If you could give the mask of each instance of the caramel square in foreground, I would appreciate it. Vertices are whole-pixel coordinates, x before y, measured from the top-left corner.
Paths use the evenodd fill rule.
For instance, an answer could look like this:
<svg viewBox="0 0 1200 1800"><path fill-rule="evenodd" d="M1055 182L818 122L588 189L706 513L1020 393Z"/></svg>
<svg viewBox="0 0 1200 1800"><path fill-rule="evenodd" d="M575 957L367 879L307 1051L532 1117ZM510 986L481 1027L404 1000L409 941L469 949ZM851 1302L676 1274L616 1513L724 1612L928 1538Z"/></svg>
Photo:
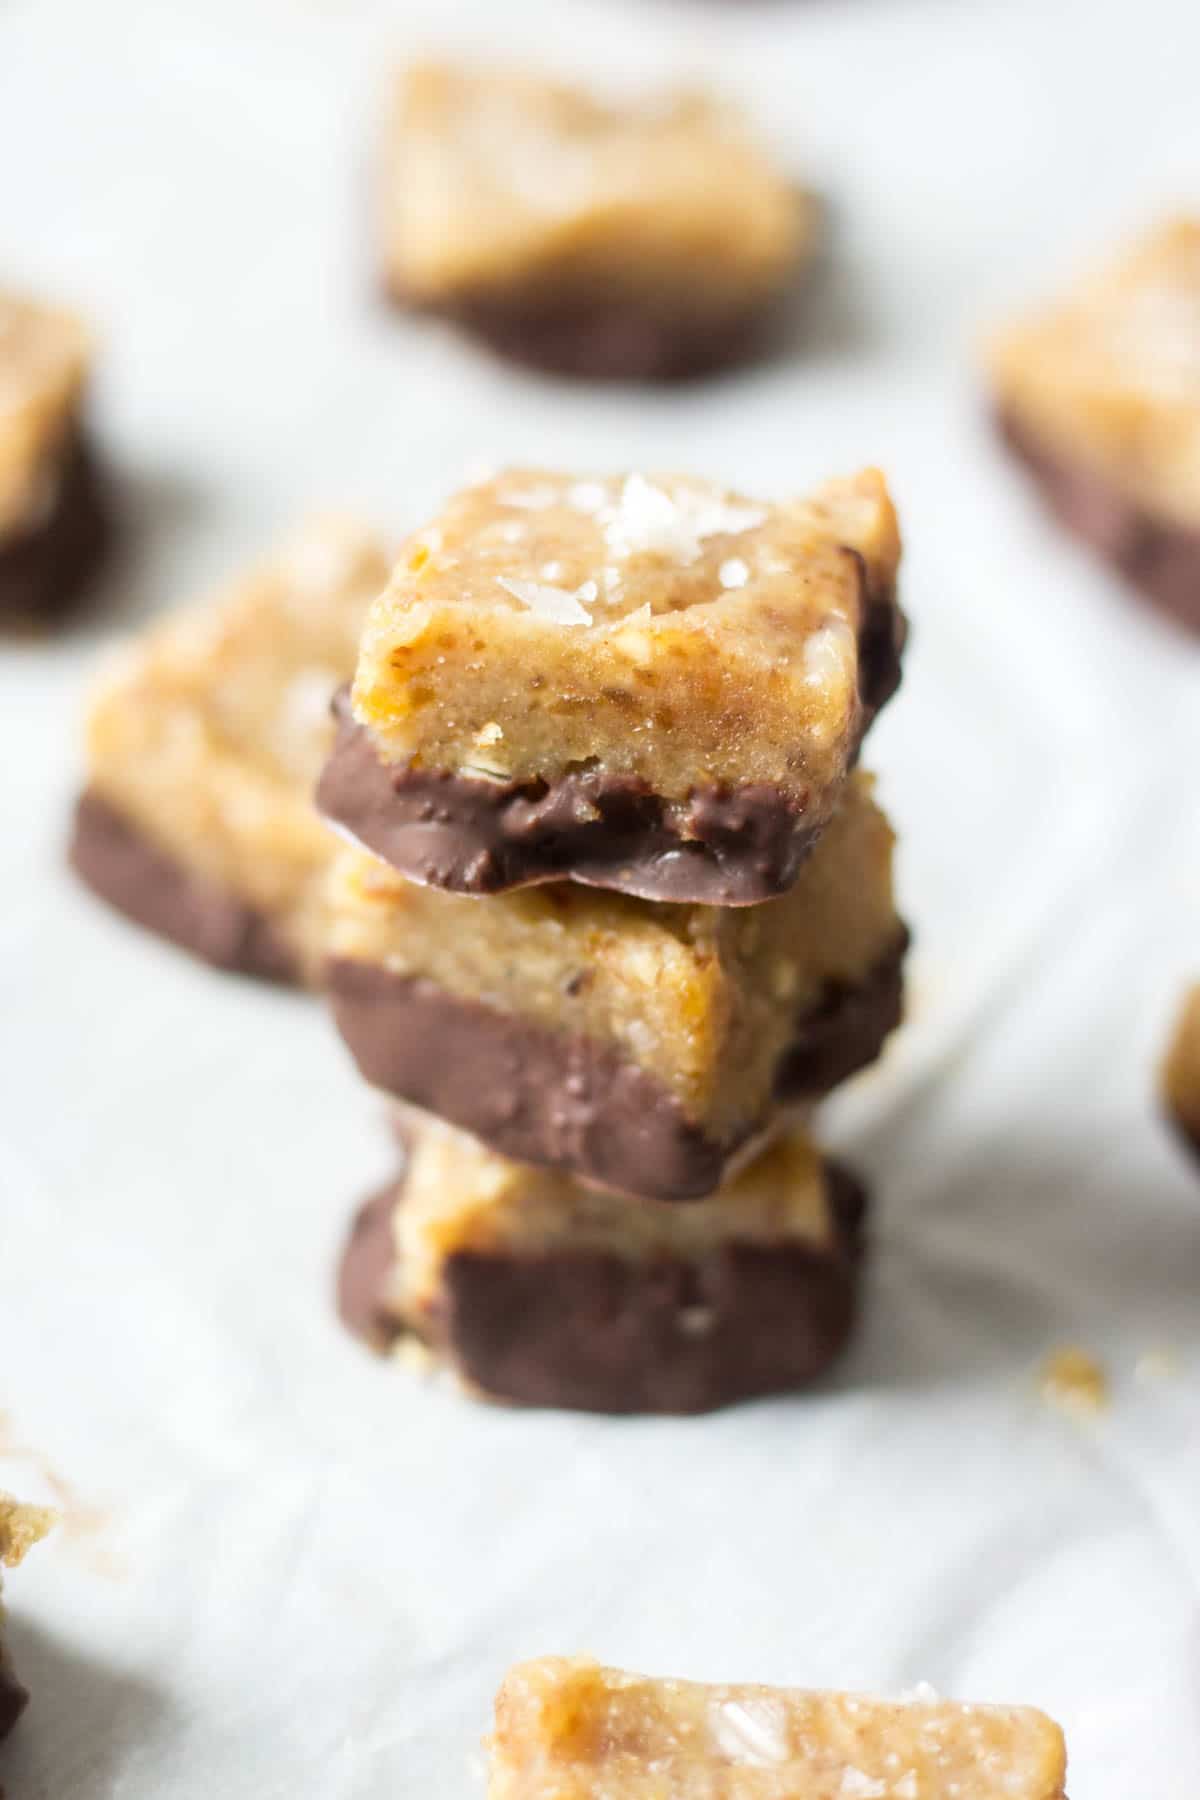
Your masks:
<svg viewBox="0 0 1200 1800"><path fill-rule="evenodd" d="M1061 1730L1033 1708L972 1705L932 1698L892 1701L841 1693L658 1680L608 1669L584 1659L547 1659L518 1666L509 1673L497 1697L488 1800L1065 1800L1066 1753Z"/></svg>
<svg viewBox="0 0 1200 1800"><path fill-rule="evenodd" d="M1191 629L1200 630L1200 218L1178 218L1158 227L1057 301L997 335L988 352L992 390L1002 429L1060 519L1155 603Z"/></svg>
<svg viewBox="0 0 1200 1800"><path fill-rule="evenodd" d="M316 981L324 955L324 883L337 840L313 808L312 787L332 741L331 697L350 673L367 604L386 578L387 558L379 538L351 520L316 519L257 566L209 599L161 619L125 649L95 687L87 722L87 786L78 810L72 856L77 870L98 893L139 922L219 966L267 978Z"/></svg>
<svg viewBox="0 0 1200 1800"><path fill-rule="evenodd" d="M755 345L771 305L813 251L817 208L769 159L735 111L697 93L673 93L618 105L530 73L423 62L408 69L396 84L382 176L382 227L385 280L396 300L445 314L514 360L584 378L668 379L691 375L740 359Z"/></svg>
<svg viewBox="0 0 1200 1800"><path fill-rule="evenodd" d="M753 904L786 891L835 806L870 722L897 686L904 628L894 592L901 546L884 478L874 471L828 483L809 498L770 505L693 478L626 476L582 479L518 469L461 492L411 540L368 616L350 702L318 799L331 818L413 881L479 894L563 877L655 900Z"/></svg>

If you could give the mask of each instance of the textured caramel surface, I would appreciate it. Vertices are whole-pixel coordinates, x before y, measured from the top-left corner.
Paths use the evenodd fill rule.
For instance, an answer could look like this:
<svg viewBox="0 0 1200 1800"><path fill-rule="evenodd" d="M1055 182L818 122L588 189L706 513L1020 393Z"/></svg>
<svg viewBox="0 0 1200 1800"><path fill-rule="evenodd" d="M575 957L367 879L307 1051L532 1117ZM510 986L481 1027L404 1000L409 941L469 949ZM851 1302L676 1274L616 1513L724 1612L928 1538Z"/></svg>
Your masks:
<svg viewBox="0 0 1200 1800"><path fill-rule="evenodd" d="M35 529L53 505L59 465L64 448L74 433L90 362L90 343L83 325L73 314L0 290L0 537Z"/></svg>
<svg viewBox="0 0 1200 1800"><path fill-rule="evenodd" d="M1175 1025L1163 1071L1163 1088L1167 1106L1186 1134L1194 1140L1200 1150L1200 982L1187 993Z"/></svg>
<svg viewBox="0 0 1200 1800"><path fill-rule="evenodd" d="M1048 1717L1032 1708L967 1705L935 1698L902 1701L749 1685L721 1686L627 1675L583 1659L547 1659L511 1669L497 1697L495 1734L491 1741L489 1800L1063 1800L1066 1758L1061 1731Z"/></svg>
<svg viewBox="0 0 1200 1800"><path fill-rule="evenodd" d="M511 1161L443 1123L409 1111L405 1116L409 1158L392 1224L397 1254L393 1303L397 1315L418 1326L423 1312L436 1302L443 1260L460 1251L532 1257L557 1250L606 1253L637 1262L655 1257L698 1258L729 1242L827 1244L831 1235L824 1170L818 1149L800 1132L778 1140L712 1198L687 1206L637 1204L591 1189L563 1174Z"/></svg>
<svg viewBox="0 0 1200 1800"><path fill-rule="evenodd" d="M671 94L627 106L607 105L584 92L526 75L428 62L411 67L398 81L389 125L382 185L384 253L389 284L404 298L433 303L483 293L570 291L629 300L676 291L717 311L756 303L784 279L813 240L816 208L763 154L736 113L694 93Z"/></svg>
<svg viewBox="0 0 1200 1800"><path fill-rule="evenodd" d="M86 726L90 785L173 858L269 916L312 976L319 970L324 940L324 880L337 841L312 807L312 788L332 741L331 695L350 674L367 605L386 577L387 559L381 542L355 522L317 519L252 572L204 602L167 617L126 649L97 685Z"/></svg>
<svg viewBox="0 0 1200 1800"><path fill-rule="evenodd" d="M659 794L677 799L706 784L771 782L821 813L820 799L842 778L861 726L857 645L864 601L860 555L877 591L891 589L901 551L896 520L883 478L875 470L828 484L809 499L772 506L681 476L576 478L535 470L513 470L455 496L431 524L408 541L387 588L370 609L353 691L353 708L387 762L526 780L589 766L643 779Z"/></svg>
<svg viewBox="0 0 1200 1800"><path fill-rule="evenodd" d="M1185 525L1200 526L1200 218L1180 218L1160 226L1105 268L1083 280L1064 297L999 335L989 349L991 376L1001 410L1065 461L1094 469L1154 514Z"/></svg>
<svg viewBox="0 0 1200 1800"><path fill-rule="evenodd" d="M842 804L787 895L753 909L657 903L558 882L481 901L411 884L363 851L343 851L331 876L331 954L373 963L401 975L426 977L450 992L563 1032L610 1042L676 1093L690 1116L720 1131L757 1115L769 1094L775 1065L802 1014L817 1002L828 983L856 984L895 946L901 932L891 893L893 831L871 797L871 778L857 773L847 786Z"/></svg>

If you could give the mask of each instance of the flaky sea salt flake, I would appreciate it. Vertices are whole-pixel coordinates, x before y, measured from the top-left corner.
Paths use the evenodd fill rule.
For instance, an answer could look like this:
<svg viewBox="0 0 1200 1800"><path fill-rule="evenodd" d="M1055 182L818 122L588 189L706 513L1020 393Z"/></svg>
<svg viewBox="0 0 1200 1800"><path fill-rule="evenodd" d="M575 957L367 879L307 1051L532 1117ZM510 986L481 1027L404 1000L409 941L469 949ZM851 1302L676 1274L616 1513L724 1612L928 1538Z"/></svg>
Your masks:
<svg viewBox="0 0 1200 1800"><path fill-rule="evenodd" d="M594 600L596 596L595 584L588 582L574 592L543 583L517 580L501 576L496 578L500 586L540 618L555 624L591 626L592 618L581 600Z"/></svg>
<svg viewBox="0 0 1200 1800"><path fill-rule="evenodd" d="M926 1705L938 1703L942 1697L939 1692L929 1681L921 1680L898 1695L898 1704L921 1704Z"/></svg>
<svg viewBox="0 0 1200 1800"><path fill-rule="evenodd" d="M653 613L648 602L643 602L643 604L623 617L620 622L622 627L638 627L650 624L653 618Z"/></svg>
<svg viewBox="0 0 1200 1800"><path fill-rule="evenodd" d="M595 514L603 508L606 502L606 493L604 487L598 482L580 481L575 483L568 489L566 498L569 505L576 510L588 514Z"/></svg>
<svg viewBox="0 0 1200 1800"><path fill-rule="evenodd" d="M804 646L805 683L817 686L838 684L849 680L854 648L854 637L850 627L843 619L831 619L810 635Z"/></svg>
<svg viewBox="0 0 1200 1800"><path fill-rule="evenodd" d="M605 535L611 550L620 558L639 553L657 553L685 563L697 560L706 538L724 534L735 535L761 524L767 516L762 509L727 502L695 489L680 487L673 495L635 472L625 480L618 505L606 514Z"/></svg>
<svg viewBox="0 0 1200 1800"><path fill-rule="evenodd" d="M733 1762L751 1766L769 1766L786 1762L790 1752L783 1713L777 1703L769 1699L744 1701L716 1701L711 1708L710 1723L714 1739L721 1752Z"/></svg>
<svg viewBox="0 0 1200 1800"><path fill-rule="evenodd" d="M871 1777L858 1768L850 1766L843 1771L839 1792L842 1800L883 1800L887 1793L887 1783Z"/></svg>

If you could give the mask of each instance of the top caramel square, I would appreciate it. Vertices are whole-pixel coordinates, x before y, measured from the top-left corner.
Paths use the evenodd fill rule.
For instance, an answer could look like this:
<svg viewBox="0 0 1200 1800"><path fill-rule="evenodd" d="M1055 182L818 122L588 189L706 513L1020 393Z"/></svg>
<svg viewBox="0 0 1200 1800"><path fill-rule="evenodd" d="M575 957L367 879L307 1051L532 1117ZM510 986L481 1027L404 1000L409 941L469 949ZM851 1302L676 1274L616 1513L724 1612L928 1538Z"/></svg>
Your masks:
<svg viewBox="0 0 1200 1800"><path fill-rule="evenodd" d="M1024 437L1064 463L1089 469L1154 516L1200 531L1200 219L1180 218L1158 227L1118 259L1080 283L1063 298L1000 334L989 348L992 384L1003 417Z"/></svg>
<svg viewBox="0 0 1200 1800"><path fill-rule="evenodd" d="M735 112L699 94L674 93L620 106L527 73L472 69L431 62L410 67L397 84L384 176L383 228L386 280L397 299L449 313L520 359L584 375L669 376L728 359L751 318L781 289L811 246L815 231L814 204L773 167Z"/></svg>
<svg viewBox="0 0 1200 1800"><path fill-rule="evenodd" d="M351 701L319 798L328 814L410 878L461 891L487 892L563 876L655 899L725 904L753 903L785 891L832 810L870 719L895 688L903 627L894 592L901 543L884 479L875 471L829 483L808 499L771 505L683 476L578 478L517 469L458 494L409 544L367 619Z"/></svg>
<svg viewBox="0 0 1200 1800"><path fill-rule="evenodd" d="M8 292L0 292L0 543L32 533L53 509L61 470L76 434L81 403L91 360L89 337L76 316Z"/></svg>

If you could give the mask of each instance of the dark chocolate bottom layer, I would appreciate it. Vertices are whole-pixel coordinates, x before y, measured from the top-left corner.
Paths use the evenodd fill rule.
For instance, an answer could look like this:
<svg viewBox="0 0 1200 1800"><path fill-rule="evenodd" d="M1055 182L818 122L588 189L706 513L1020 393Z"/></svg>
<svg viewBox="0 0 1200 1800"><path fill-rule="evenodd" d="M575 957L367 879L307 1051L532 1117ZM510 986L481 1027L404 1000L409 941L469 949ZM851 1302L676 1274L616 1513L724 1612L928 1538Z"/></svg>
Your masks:
<svg viewBox="0 0 1200 1800"><path fill-rule="evenodd" d="M412 881L462 893L486 895L563 877L649 899L717 904L752 904L790 889L823 821L806 818L800 802L764 785L698 791L685 802L670 805L638 779L589 770L569 773L554 782L508 782L386 765L368 734L338 703L338 740L317 788L317 804L324 814Z"/></svg>
<svg viewBox="0 0 1200 1800"><path fill-rule="evenodd" d="M1157 608L1193 632L1200 633L1200 530L1191 530L1152 513L1086 465L1070 462L1048 447L1011 414L1000 413L998 426L1009 448L1029 471L1051 511L1073 534L1093 548Z"/></svg>
<svg viewBox="0 0 1200 1800"><path fill-rule="evenodd" d="M338 1315L351 1332L377 1350L385 1351L403 1330L388 1307L395 1254L392 1215L403 1188L403 1180L389 1184L369 1198L356 1213L339 1259L335 1290Z"/></svg>
<svg viewBox="0 0 1200 1800"><path fill-rule="evenodd" d="M1200 1127L1194 1120L1186 1119L1177 1111L1171 1109L1168 1114L1169 1121L1175 1132L1178 1140L1200 1166Z"/></svg>
<svg viewBox="0 0 1200 1800"><path fill-rule="evenodd" d="M681 382L739 366L760 356L767 348L780 312L780 299L757 300L736 309L697 305L693 294L681 290L670 304L590 290L548 292L530 289L482 291L445 302L422 304L418 309L449 321L506 360L542 373L591 381ZM391 286L389 295L401 306L410 304L407 295Z"/></svg>
<svg viewBox="0 0 1200 1800"><path fill-rule="evenodd" d="M297 983L302 977L295 957L269 920L234 895L190 871L157 846L137 826L97 792L89 788L78 800L69 855L73 868L96 894L140 925L219 968L273 982Z"/></svg>
<svg viewBox="0 0 1200 1800"><path fill-rule="evenodd" d="M412 881L478 896L563 877L651 900L721 905L754 905L788 892L825 821L829 802L821 795L784 791L765 783L697 788L685 800L667 800L638 778L592 769L569 771L553 780L505 781L385 763L367 730L353 718L345 689L335 698L338 738L317 786L317 805L328 818ZM871 721L898 687L905 626L892 594L870 595L865 574L859 652L862 707L854 756Z"/></svg>
<svg viewBox="0 0 1200 1800"><path fill-rule="evenodd" d="M16 1678L0 1646L0 1740L6 1737L13 1728L28 1702L29 1694Z"/></svg>
<svg viewBox="0 0 1200 1800"><path fill-rule="evenodd" d="M559 1250L539 1255L455 1253L444 1264L440 1302L427 1328L435 1347L471 1386L492 1397L519 1404L609 1413L697 1414L751 1398L800 1388L822 1374L845 1344L853 1327L867 1198L852 1174L833 1164L827 1166L833 1234L829 1245L728 1243L700 1260L665 1257L642 1264L601 1252ZM403 1192L403 1182L371 1200L356 1220L343 1261L338 1292L340 1314L352 1330L382 1349L408 1328L386 1312L395 1256L389 1219Z"/></svg>
<svg viewBox="0 0 1200 1800"><path fill-rule="evenodd" d="M77 438L68 449L59 473L57 490L49 512L34 528L16 536L0 539L0 617L8 619L55 619L68 613L100 566L110 541L110 524L105 493L95 462L84 440Z"/></svg>
<svg viewBox="0 0 1200 1800"><path fill-rule="evenodd" d="M427 980L397 975L373 964L335 958L327 974L336 1023L368 1082L460 1127L515 1160L561 1168L598 1185L649 1200L703 1199L720 1185L738 1152L767 1122L755 1119L728 1141L717 1140L686 1115L676 1095L609 1044L547 1030L527 1020L451 994ZM777 1066L774 1099L783 1104L815 1099L876 1058L901 1015L903 942L856 988L831 988L820 1006L797 1022L793 1040Z"/></svg>

